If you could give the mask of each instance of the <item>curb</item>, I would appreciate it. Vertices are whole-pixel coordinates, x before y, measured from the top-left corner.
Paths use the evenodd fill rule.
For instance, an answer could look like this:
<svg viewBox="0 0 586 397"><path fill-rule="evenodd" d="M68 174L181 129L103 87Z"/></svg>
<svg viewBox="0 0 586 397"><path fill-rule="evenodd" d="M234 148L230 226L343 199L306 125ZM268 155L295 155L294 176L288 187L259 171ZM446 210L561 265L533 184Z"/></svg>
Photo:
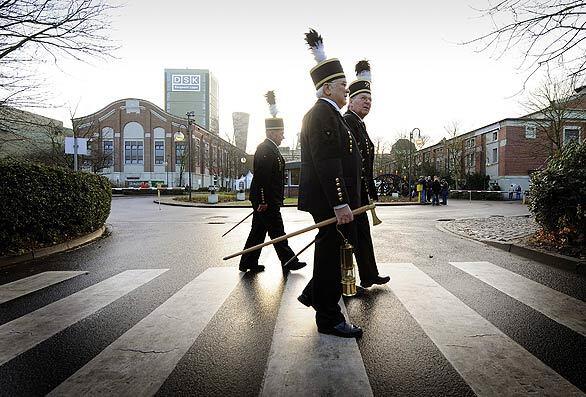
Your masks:
<svg viewBox="0 0 586 397"><path fill-rule="evenodd" d="M543 264L565 270L571 271L580 274L586 274L586 262L582 260L559 254L543 252L511 243L505 243L489 240L484 240L466 236L453 232L442 225L441 222L436 222L436 228L444 232L460 238L464 238L470 241L481 243L500 249L519 256L539 262ZM473 218L460 218L463 219L475 219ZM521 217L526 215L517 215Z"/></svg>
<svg viewBox="0 0 586 397"><path fill-rule="evenodd" d="M75 239L51 246L29 251L19 255L15 255L0 257L0 268L9 266L48 256L53 254L62 252L73 249L93 241L101 237L106 232L106 225L103 225L102 227L95 231L84 236L76 238Z"/></svg>
<svg viewBox="0 0 586 397"><path fill-rule="evenodd" d="M153 200L153 203L163 205L183 207L210 208L251 208L250 204L246 205L237 205L215 204L197 203L177 202L173 200L161 200L159 204L159 200ZM407 206L422 205L424 204L413 202L400 202L394 203L389 202L385 203L375 203L377 207L392 206ZM286 204L281 207L297 207L297 204Z"/></svg>
<svg viewBox="0 0 586 397"><path fill-rule="evenodd" d="M503 243L487 240L482 242L486 244L517 255L540 262L547 265L581 274L586 274L586 262L578 259L555 253L548 253L521 246L511 243Z"/></svg>

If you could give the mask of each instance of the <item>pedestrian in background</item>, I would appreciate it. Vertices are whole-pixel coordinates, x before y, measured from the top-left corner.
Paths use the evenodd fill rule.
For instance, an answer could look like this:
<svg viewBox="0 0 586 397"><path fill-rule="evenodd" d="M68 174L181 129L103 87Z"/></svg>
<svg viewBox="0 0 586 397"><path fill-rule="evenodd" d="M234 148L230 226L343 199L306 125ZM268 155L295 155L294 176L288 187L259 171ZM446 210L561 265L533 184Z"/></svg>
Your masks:
<svg viewBox="0 0 586 397"><path fill-rule="evenodd" d="M277 111L274 92L270 91L265 95L273 117L265 119L266 139L258 146L254 155L253 176L250 192L250 200L254 211L251 228L244 249L263 243L268 232L271 240L285 235L283 221L280 211L284 198L284 188L285 162L278 149L284 137L284 124L282 118L277 118ZM286 240L273 244L284 271L297 270L305 266L306 262L300 262L297 258L285 267L284 265L295 255ZM249 271L259 272L264 270L264 266L257 264L262 250L260 249L242 255L238 269L243 272Z"/></svg>
<svg viewBox="0 0 586 397"><path fill-rule="evenodd" d="M443 205L447 205L447 202L449 194L449 186L448 182L444 179L442 179L441 182L441 189L442 203Z"/></svg>

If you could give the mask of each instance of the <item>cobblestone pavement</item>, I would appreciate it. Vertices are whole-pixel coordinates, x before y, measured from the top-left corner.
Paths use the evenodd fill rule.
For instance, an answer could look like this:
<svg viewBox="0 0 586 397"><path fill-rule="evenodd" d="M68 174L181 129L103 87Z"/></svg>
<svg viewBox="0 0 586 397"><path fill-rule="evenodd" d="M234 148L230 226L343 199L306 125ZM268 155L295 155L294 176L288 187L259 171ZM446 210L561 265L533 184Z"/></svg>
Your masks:
<svg viewBox="0 0 586 397"><path fill-rule="evenodd" d="M450 232L466 237L484 241L515 242L538 231L538 226L532 216L514 216L510 217L496 216L492 216L487 218L473 218L461 219L444 222L441 225Z"/></svg>

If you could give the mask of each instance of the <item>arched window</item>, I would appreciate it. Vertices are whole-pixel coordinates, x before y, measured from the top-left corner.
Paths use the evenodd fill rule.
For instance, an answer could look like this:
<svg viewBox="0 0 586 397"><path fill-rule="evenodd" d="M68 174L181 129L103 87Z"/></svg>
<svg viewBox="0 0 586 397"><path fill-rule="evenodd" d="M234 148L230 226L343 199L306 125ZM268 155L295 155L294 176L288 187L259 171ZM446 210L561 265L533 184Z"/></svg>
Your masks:
<svg viewBox="0 0 586 397"><path fill-rule="evenodd" d="M129 122L124 127L123 133L124 141L124 164L144 164L144 130L141 124L134 122Z"/></svg>

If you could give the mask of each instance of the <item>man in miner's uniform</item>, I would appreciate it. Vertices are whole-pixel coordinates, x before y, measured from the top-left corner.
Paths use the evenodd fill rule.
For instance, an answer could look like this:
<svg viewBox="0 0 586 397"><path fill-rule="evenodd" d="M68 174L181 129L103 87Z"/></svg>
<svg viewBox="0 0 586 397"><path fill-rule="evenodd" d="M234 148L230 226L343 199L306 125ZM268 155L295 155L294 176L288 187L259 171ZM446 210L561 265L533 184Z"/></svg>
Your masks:
<svg viewBox="0 0 586 397"><path fill-rule="evenodd" d="M251 229L244 249L263 243L268 232L271 240L285 235L283 221L280 211L284 198L284 188L285 162L278 149L284 137L284 126L282 118L277 118L277 110L274 92L270 90L265 96L269 105L272 117L265 119L266 139L258 146L254 155L253 174L249 197L254 211ZM287 240L273 244L284 271L301 269L307 264L296 259L284 266L295 254L289 246ZM257 272L264 270L264 266L258 264L261 249L242 255L239 266L239 270L244 272L248 271Z"/></svg>
<svg viewBox="0 0 586 397"><path fill-rule="evenodd" d="M356 64L356 71L357 79L349 85L349 100L348 109L344 116L344 120L351 130L356 140L362 158L361 173L361 205L368 205L370 200L377 200L378 196L373 178L374 146L368 135L363 118L369 114L371 103L371 73L369 61L363 60ZM353 246L362 287L367 288L375 284L384 284L390 281L390 276L380 276L376 264L368 217L366 212L355 216L354 223L356 229L357 239L351 242Z"/></svg>
<svg viewBox="0 0 586 397"><path fill-rule="evenodd" d="M326 59L322 39L315 30L311 29L306 35L306 39L318 64L310 72L319 99L304 117L300 136L301 152L301 168L298 209L311 213L316 223L335 216L339 227L346 237L355 229L347 226L353 219L352 210L360 205L360 155L354 138L343 120L340 110L345 104L347 95L346 80L341 64L338 59ZM342 241L334 223L319 229L315 244L313 277L297 300L315 309L318 332L349 338L362 336L362 329L346 321L338 304L342 293L340 259L340 248Z"/></svg>

